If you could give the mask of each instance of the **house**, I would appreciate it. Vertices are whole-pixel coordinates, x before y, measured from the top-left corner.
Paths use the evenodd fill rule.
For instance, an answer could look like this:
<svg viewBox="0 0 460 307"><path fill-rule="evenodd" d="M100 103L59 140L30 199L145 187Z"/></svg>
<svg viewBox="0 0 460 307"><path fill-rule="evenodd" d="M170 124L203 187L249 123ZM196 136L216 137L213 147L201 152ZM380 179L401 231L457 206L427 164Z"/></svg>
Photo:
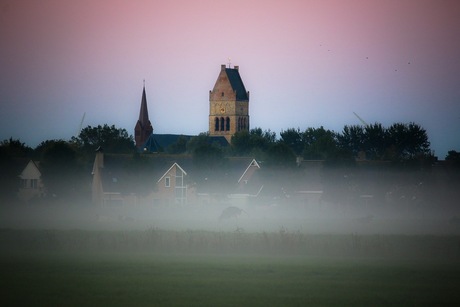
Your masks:
<svg viewBox="0 0 460 307"><path fill-rule="evenodd" d="M240 157L229 157L219 167L202 170L194 170L194 176L197 186L197 201L202 204L225 202L231 205L239 205L246 204L255 197L258 197L260 192L263 188L263 181L259 173L260 167L259 163L254 158Z"/></svg>
<svg viewBox="0 0 460 307"><path fill-rule="evenodd" d="M45 190L43 182L41 178L41 173L39 169L39 162L31 160L29 160L27 164L23 169L19 176L19 187L17 196L19 200L27 202L33 199L41 198L45 196Z"/></svg>
<svg viewBox="0 0 460 307"><path fill-rule="evenodd" d="M102 149L98 149L95 157L92 174L93 175L92 186L92 198L93 204L104 207L111 206L152 205L188 205L189 199L193 193L193 189L189 183L187 173L178 161L191 160L182 156L160 155L143 155L135 156L127 155L105 154Z"/></svg>
<svg viewBox="0 0 460 307"><path fill-rule="evenodd" d="M260 167L255 159L243 158L229 158L221 167L204 169L195 165L190 155L142 155L135 157L128 155L122 155L104 154L102 150L98 148L93 165L92 198L94 204L100 206L123 206L136 205L159 206L183 206L212 204L220 202L245 202L249 199L258 195L264 186L256 175Z"/></svg>
<svg viewBox="0 0 460 307"><path fill-rule="evenodd" d="M187 205L194 202L195 197L194 185L189 183L187 172L175 161L156 182L156 187L149 197L154 205L178 205L180 206Z"/></svg>

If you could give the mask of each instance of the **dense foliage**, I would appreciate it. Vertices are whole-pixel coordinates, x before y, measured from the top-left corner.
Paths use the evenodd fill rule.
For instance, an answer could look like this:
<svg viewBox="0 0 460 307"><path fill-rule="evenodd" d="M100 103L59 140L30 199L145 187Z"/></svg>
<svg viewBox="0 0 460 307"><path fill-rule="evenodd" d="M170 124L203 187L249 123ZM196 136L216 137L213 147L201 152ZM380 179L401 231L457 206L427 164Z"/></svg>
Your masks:
<svg viewBox="0 0 460 307"><path fill-rule="evenodd" d="M55 141L48 141L41 143L38 147L42 152L40 160L41 162L40 168L42 173L42 178L47 189L48 195L53 198L65 199L81 197L85 195L85 191L81 190L85 187L84 178L88 179L89 175L85 175L84 169L78 159L78 154L74 144L61 140Z"/></svg>
<svg viewBox="0 0 460 307"><path fill-rule="evenodd" d="M225 147L215 142L206 132L191 138L180 137L175 144L169 145L165 152L172 154L191 154L197 167L214 168L225 163L226 156L252 156L269 169L288 168L295 167L299 159L325 161L325 165L342 166L352 165L356 159L391 161L395 165L413 165L417 167L430 164L433 159L430 149L430 143L425 129L414 123L396 123L387 128L377 123L369 125L346 125L340 133L321 127L317 128L309 127L304 130L292 128L281 131L279 140L274 132L259 128L238 132L232 137L231 146ZM128 134L126 130L105 124L94 127L89 126L81 130L80 134L69 141L59 140L46 140L33 149L20 142L11 138L0 143L0 164L2 171L0 175L0 185L2 189L0 199L15 199L18 183L18 169L29 159L40 161L44 180L51 194L69 197L80 192L77 188L85 178L84 174L90 174L95 150L101 146L105 153L136 154L133 136ZM450 150L446 160L455 165L459 164L459 153ZM71 178L81 178L73 182Z"/></svg>
<svg viewBox="0 0 460 307"><path fill-rule="evenodd" d="M72 141L76 143L81 150L86 153L92 153L99 147L103 148L105 152L114 153L134 153L135 147L133 136L128 134L126 130L121 128L117 128L113 125L111 126L104 124L103 126L99 125L96 127L88 126L81 131L78 137L72 139Z"/></svg>
<svg viewBox="0 0 460 307"><path fill-rule="evenodd" d="M25 166L27 159L32 157L33 150L18 140L11 139L0 142L0 203L6 203L10 202L16 198L16 195L18 183L18 168Z"/></svg>

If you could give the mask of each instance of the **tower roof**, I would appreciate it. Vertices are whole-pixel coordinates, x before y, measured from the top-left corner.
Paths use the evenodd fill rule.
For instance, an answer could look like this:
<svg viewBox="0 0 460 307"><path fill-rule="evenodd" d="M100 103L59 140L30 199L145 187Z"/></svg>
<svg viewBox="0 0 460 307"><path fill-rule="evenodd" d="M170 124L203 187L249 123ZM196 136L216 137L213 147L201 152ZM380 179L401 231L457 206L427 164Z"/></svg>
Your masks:
<svg viewBox="0 0 460 307"><path fill-rule="evenodd" d="M153 132L153 128L149 119L145 88L144 84L142 95L141 105L140 109L139 118L134 129L136 146L139 148L144 145L145 142Z"/></svg>
<svg viewBox="0 0 460 307"><path fill-rule="evenodd" d="M139 116L139 121L143 127L146 127L149 123L149 118L147 104L145 89L145 85L143 88L143 90L141 104Z"/></svg>
<svg viewBox="0 0 460 307"><path fill-rule="evenodd" d="M236 93L236 99L239 100L247 100L249 99L248 94L243 83L240 75L238 70L238 66L234 66L236 67L232 69L230 68L226 68L225 71L227 75L231 85L233 89Z"/></svg>
<svg viewBox="0 0 460 307"><path fill-rule="evenodd" d="M228 68L227 69L225 65L221 65L221 70L217 80L212 91L210 91L210 99L213 100L234 99L238 101L249 101L249 94L246 90L240 75L238 66L234 66L234 68Z"/></svg>

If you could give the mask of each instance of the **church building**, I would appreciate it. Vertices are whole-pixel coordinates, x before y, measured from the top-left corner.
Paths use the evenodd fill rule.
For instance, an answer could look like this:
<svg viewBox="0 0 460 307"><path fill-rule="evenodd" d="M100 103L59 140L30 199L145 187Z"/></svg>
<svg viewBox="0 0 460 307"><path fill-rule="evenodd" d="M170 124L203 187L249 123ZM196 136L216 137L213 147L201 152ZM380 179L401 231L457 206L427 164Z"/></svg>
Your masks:
<svg viewBox="0 0 460 307"><path fill-rule="evenodd" d="M246 90L239 73L239 65L232 68L221 65L221 70L214 86L213 90L209 92L209 135L213 137L220 136L224 136L230 144L231 138L236 132L243 131L249 131L249 92Z"/></svg>
<svg viewBox="0 0 460 307"><path fill-rule="evenodd" d="M231 68L221 64L221 69L219 75L212 91L209 91L209 130L210 142L226 146L231 143L231 138L236 132L243 131L249 131L249 93L245 88L240 75L238 66ZM135 141L137 149L141 152L161 152L177 142L179 138L187 141L193 136L187 135L165 134L153 134L153 128L149 118L145 88L144 84L142 95L139 117L134 129Z"/></svg>

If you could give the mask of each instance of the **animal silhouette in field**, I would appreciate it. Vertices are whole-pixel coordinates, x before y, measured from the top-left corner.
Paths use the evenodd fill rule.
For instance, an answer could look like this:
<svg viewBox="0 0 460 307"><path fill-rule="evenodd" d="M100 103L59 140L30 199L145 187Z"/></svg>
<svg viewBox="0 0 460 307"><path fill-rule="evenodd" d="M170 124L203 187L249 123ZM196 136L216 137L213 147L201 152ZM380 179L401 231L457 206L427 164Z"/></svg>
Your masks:
<svg viewBox="0 0 460 307"><path fill-rule="evenodd" d="M234 206L230 206L230 207L225 208L222 212L219 218L219 221L226 220L231 218L235 218L239 217L244 211L247 214L244 210Z"/></svg>

